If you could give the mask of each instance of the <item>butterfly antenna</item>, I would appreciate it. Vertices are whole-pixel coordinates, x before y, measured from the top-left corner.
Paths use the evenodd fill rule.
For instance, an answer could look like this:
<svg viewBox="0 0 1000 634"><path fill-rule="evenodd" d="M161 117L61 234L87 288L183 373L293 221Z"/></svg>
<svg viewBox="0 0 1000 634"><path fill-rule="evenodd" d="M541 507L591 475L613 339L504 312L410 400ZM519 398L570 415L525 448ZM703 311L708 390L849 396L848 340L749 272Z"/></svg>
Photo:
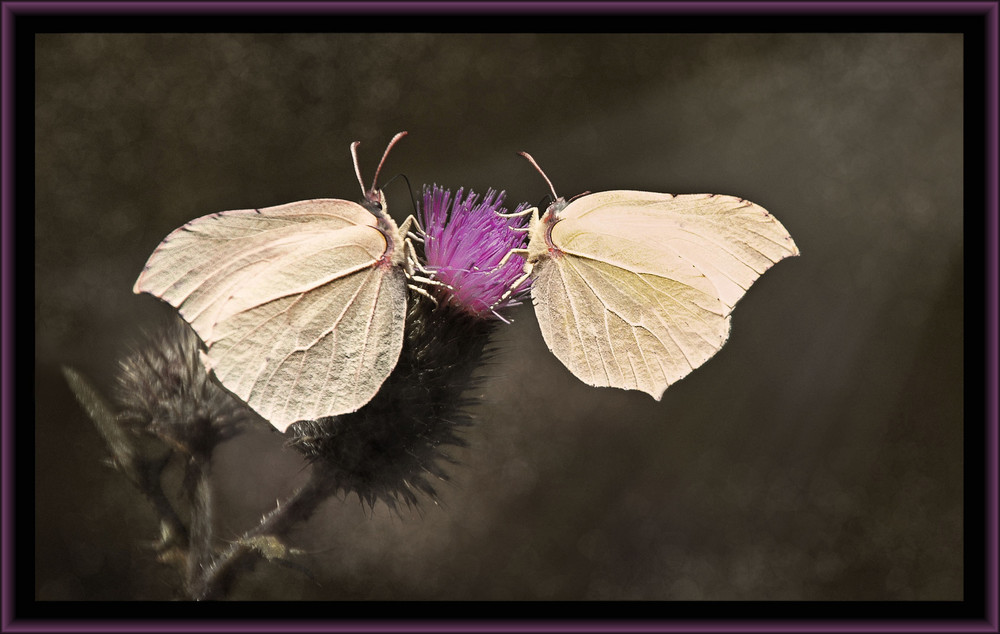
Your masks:
<svg viewBox="0 0 1000 634"><path fill-rule="evenodd" d="M366 198L368 193L363 181L360 169L357 151L357 147L360 145L360 141L355 141L350 145L355 170L358 181L361 187L363 196Z"/></svg>
<svg viewBox="0 0 1000 634"><path fill-rule="evenodd" d="M402 173L400 173L388 180L385 186L386 190L396 178L401 178L405 181L410 197L413 210L413 215L417 215L418 208L415 195L414 195L412 186L407 176Z"/></svg>
<svg viewBox="0 0 1000 634"><path fill-rule="evenodd" d="M543 177L549 186L554 198L554 199L558 200L559 198L555 191L553 186L551 182L547 176L530 154L522 151L517 153L527 159Z"/></svg>
<svg viewBox="0 0 1000 634"><path fill-rule="evenodd" d="M390 151L399 140L408 134L405 130L396 134L390 141L376 170L373 180L372 189L374 190L378 181L378 177L382 167Z"/></svg>

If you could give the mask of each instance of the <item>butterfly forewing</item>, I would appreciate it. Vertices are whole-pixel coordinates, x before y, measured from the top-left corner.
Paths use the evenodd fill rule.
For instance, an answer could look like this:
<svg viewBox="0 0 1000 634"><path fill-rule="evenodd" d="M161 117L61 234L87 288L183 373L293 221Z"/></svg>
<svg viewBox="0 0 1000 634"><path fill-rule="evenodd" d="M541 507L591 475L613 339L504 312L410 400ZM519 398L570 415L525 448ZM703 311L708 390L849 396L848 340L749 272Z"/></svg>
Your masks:
<svg viewBox="0 0 1000 634"><path fill-rule="evenodd" d="M222 384L282 431L293 422L354 411L371 399L396 363L401 348L406 308L406 279L402 269L382 261L388 247L386 237L376 227L377 219L359 204L331 199L306 201L264 209L229 211L200 218L171 233L152 255L134 289L158 296L175 306L206 344L208 362Z"/></svg>
<svg viewBox="0 0 1000 634"><path fill-rule="evenodd" d="M785 257L798 254L798 250L785 228L762 207L736 197L706 194L678 195L633 191L609 191L581 197L565 208L552 231L552 240L561 250L615 264L681 280L695 276L705 276L717 290L719 298L730 310L759 276L771 266Z"/></svg>

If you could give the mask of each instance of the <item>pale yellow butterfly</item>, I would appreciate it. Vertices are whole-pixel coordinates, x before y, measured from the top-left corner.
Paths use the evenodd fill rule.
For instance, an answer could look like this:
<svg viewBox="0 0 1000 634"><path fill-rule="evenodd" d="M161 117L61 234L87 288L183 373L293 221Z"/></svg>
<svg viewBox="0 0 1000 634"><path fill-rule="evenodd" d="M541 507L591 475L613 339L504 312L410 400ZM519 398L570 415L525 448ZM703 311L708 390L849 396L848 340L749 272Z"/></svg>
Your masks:
<svg viewBox="0 0 1000 634"><path fill-rule="evenodd" d="M396 364L402 347L407 301L408 276L412 278L416 261L407 237L412 217L399 228L388 214L384 194L376 187L379 171L393 145L407 133L403 131L391 139L379 165L371 188L364 187L357 156L358 141L350 145L356 173L364 196L362 204L340 199L313 199L260 209L226 211L198 218L169 234L152 254L132 289L159 297L174 306L204 342L203 361L223 385L282 432L293 422L352 412L370 401Z"/></svg>
<svg viewBox="0 0 1000 634"><path fill-rule="evenodd" d="M622 190L583 195L569 202L557 196L551 182L530 155L522 152L547 181L555 200L540 218L537 208L531 210L528 248L513 251L526 257L524 276L512 285L512 291L530 277L532 298L541 333L550 350L574 375L589 385L641 390L659 400L667 387L679 380L717 353L728 339L732 308L757 278L779 260L800 253L783 224L761 207L741 198L711 194L678 195Z"/></svg>

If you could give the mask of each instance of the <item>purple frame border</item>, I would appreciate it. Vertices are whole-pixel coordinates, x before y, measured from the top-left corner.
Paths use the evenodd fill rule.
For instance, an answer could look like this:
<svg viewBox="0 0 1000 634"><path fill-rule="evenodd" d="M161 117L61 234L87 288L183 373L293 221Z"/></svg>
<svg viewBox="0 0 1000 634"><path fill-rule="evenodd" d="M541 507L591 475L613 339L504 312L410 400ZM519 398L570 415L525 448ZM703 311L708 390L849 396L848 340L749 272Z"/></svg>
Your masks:
<svg viewBox="0 0 1000 634"><path fill-rule="evenodd" d="M851 621L828 623L813 621L735 622L702 620L602 622L588 621L509 621L500 623L444 621L406 624L395 621L291 621L279 625L284 632L376 631L381 632L498 632L513 631L556 632L593 632L613 630L623 632L830 632L856 630L879 632L1000 632L998 617L998 486L998 315L998 175L1000 168L998 157L998 3L994 0L958 2L736 2L732 1L686 2L284 2L60 2L0 1L0 41L2 45L2 118L0 124L0 294L2 300L0 414L0 459L2 531L0 558L4 563L0 577L0 632L170 632L184 629L221 632L274 632L276 622L253 620L152 622L112 620L75 623L55 620L21 621L15 620L12 559L15 549L10 521L13 515L13 348L14 148L13 96L14 92L14 23L17 16L73 14L95 16L158 14L342 14L379 12L404 12L428 15L463 13L506 14L576 13L689 15L711 15L737 12L749 15L780 15L879 14L887 16L924 15L976 15L984 17L986 29L986 155L985 159L987 232L986 310L987 364L985 380L987 393L986 544L986 612L984 621Z"/></svg>

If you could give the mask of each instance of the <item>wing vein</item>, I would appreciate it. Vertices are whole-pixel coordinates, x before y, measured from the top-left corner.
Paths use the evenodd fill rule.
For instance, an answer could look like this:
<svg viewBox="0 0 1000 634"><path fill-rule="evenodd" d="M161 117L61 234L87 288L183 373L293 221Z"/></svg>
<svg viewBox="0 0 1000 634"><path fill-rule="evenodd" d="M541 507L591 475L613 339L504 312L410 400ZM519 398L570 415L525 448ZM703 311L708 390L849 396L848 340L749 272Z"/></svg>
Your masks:
<svg viewBox="0 0 1000 634"><path fill-rule="evenodd" d="M256 390L259 384L264 390L270 384L274 377L284 366L288 358L296 352L302 352L304 355L321 339L337 328L354 302L367 280L363 280L358 286L350 298L344 303L343 308L334 320L332 326L329 327L308 346L304 349L297 346L290 351L279 361L277 361L272 364L274 368L268 377L261 384L260 377L263 373L258 375L251 387L251 393ZM273 315L252 330L255 330L268 321L270 321L279 315L286 314L291 308L295 304L302 298L301 294L290 306ZM244 337L240 339L241 343L246 338ZM272 351L275 349L272 345Z"/></svg>

